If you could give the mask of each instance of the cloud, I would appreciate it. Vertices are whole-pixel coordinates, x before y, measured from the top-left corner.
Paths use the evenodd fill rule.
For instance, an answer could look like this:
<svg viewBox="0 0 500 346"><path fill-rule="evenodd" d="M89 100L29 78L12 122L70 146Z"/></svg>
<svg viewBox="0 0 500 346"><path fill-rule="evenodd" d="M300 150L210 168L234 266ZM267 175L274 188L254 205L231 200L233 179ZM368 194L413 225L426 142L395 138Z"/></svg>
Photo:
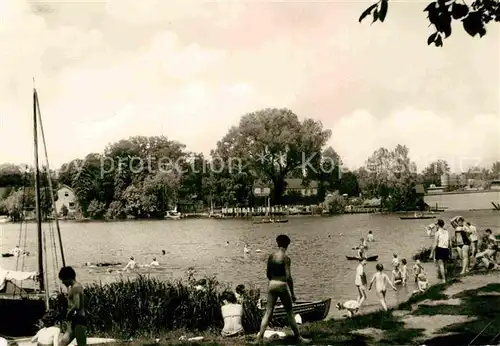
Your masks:
<svg viewBox="0 0 500 346"><path fill-rule="evenodd" d="M333 130L331 143L349 165L358 166L378 147L406 144L418 165L425 165L428 157L435 155L450 159L458 155L480 156L487 162L499 159L498 134L499 105L498 32L494 28L480 41L464 38L457 30L441 51L426 47L427 25L418 5L392 5L390 20L380 26L359 25L356 20L365 5L357 3L290 3L178 1L149 0L145 3L133 0L95 1L91 3L49 3L44 11L34 11L28 1L5 0L0 3L2 53L0 59L0 162L30 162L32 158L31 89L34 76L38 90L51 163L53 167L91 152L101 152L108 143L135 135L164 135L187 144L189 149L208 153L231 126L237 124L242 114L267 107L289 107L302 117L314 117Z"/></svg>
<svg viewBox="0 0 500 346"><path fill-rule="evenodd" d="M395 148L397 144L406 145L410 150L409 154L411 158L417 165L418 170L422 170L430 163L438 159L445 159L453 172L462 172L474 166L491 167L491 163L500 159L500 135L499 116L495 114L476 115L464 122L456 121L450 116L409 108L403 110L396 111L385 117L379 119L367 111L357 111L342 118L332 129L332 137L330 144L335 148L342 158L345 165L352 168L358 168L377 148L384 147L391 150Z"/></svg>

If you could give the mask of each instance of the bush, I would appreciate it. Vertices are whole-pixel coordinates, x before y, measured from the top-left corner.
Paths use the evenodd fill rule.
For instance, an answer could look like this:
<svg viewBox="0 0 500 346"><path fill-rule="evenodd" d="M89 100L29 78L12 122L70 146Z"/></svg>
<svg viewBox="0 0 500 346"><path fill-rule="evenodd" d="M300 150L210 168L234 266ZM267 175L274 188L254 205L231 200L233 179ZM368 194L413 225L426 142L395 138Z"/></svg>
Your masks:
<svg viewBox="0 0 500 346"><path fill-rule="evenodd" d="M347 205L347 203L346 199L342 196L337 191L332 194L326 197L324 202L323 203L324 207L328 212L331 215L343 214Z"/></svg>
<svg viewBox="0 0 500 346"><path fill-rule="evenodd" d="M222 329L223 323L221 312L220 294L229 287L220 283L214 278L206 278L207 282L205 291L196 290L194 278L190 276L187 282L181 280L169 282L145 276L141 276L132 280L128 279L104 285L100 284L92 284L85 286L84 290L87 319L87 331L89 335L101 335L119 338L127 338L140 336L155 337L164 332L176 329L183 329L197 331L202 331L212 329ZM246 332L251 333L257 330L262 316L257 306L259 295L258 290L250 289L244 298L244 310L243 323ZM51 308L57 311L60 318L66 315L67 303L64 294L60 294L51 300Z"/></svg>

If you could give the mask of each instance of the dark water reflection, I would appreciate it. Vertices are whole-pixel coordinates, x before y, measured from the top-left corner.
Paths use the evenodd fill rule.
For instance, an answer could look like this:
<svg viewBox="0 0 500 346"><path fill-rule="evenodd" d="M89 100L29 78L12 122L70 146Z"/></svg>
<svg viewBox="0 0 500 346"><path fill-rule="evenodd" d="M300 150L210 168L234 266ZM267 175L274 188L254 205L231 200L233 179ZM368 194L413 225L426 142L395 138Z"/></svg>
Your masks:
<svg viewBox="0 0 500 346"><path fill-rule="evenodd" d="M289 235L292 241L289 251L292 261L292 270L299 299L315 299L331 297L335 300L344 299L355 299L354 275L357 261L346 261L345 256L353 254L352 247L357 245L360 237L365 236L370 228L374 233L376 241L370 244L369 255L379 255L379 263L384 264L389 275L392 254L396 253L402 258L407 258L410 269L413 264L410 256L421 247L429 245L430 241L423 228L434 220L400 220L398 215L345 215L331 218L311 217L290 218L289 223L253 225L250 221L201 219L197 220L116 222L110 223L83 223L61 222L67 262L76 268L79 279L83 282L101 281L105 283L115 280L120 276L116 273L107 273L104 268L91 269L83 267L85 262L126 262L129 256L134 256L139 264L150 263L154 255L162 266L157 269L143 269L139 271L167 279L183 277L188 267L195 267L199 275L216 275L219 279L236 285L242 283L265 289L265 263L268 253L274 250L274 238L281 233ZM461 212L481 229L490 228L496 232L500 230L500 214L493 212ZM1 252L6 252L17 244L20 226L13 224L2 225L1 242ZM414 286L409 286L408 291L388 292L388 300L390 304L406 299ZM35 225L31 223L28 227L28 251L36 253ZM16 258L2 258L2 268L16 269ZM36 256L28 256L25 265L26 269L36 269ZM377 302L374 292L369 292L367 305L376 306ZM366 267L368 278L375 272L375 262L369 262ZM431 283L436 281L434 267L430 264L426 266L430 274ZM447 221L455 214L443 213L439 217ZM242 253L246 242L252 250L249 254ZM55 283L55 276L51 276L51 284ZM133 272L123 276L134 277ZM160 255L164 248L166 255Z"/></svg>

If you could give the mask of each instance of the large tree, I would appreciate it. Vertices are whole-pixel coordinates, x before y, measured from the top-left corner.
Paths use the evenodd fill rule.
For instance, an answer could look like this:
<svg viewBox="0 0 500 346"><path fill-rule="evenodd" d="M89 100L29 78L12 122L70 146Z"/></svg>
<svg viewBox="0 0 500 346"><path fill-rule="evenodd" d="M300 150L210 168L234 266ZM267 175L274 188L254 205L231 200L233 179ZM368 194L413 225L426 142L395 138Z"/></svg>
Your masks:
<svg viewBox="0 0 500 346"><path fill-rule="evenodd" d="M367 159L365 167L363 170L366 174L366 178L365 186L371 195L380 197L382 205L390 210L404 210L416 208L413 188L416 186L416 165L410 159L408 155L410 150L405 146L397 145L393 151L383 148L378 149Z"/></svg>
<svg viewBox="0 0 500 346"><path fill-rule="evenodd" d="M321 151L332 131L323 129L322 123L311 119L299 120L298 116L288 109L266 109L247 114L242 117L238 126L232 127L228 132L217 144L214 155L222 154L222 158L227 158L225 165L234 167L235 162L241 163L242 171L250 173L256 177L271 183L274 203L279 204L286 187L285 180L293 171L300 170L307 174L313 174L318 171L321 160Z"/></svg>
<svg viewBox="0 0 500 346"><path fill-rule="evenodd" d="M471 36L474 37L478 35L482 38L486 33L486 25L492 21L500 22L500 0L475 0L467 4L462 0L437 0L429 3L423 11L427 12L430 25L432 25L435 31L428 38L427 42L430 46L433 42L437 48L443 46L443 39L448 38L452 33L452 23L455 21L461 21L464 30ZM389 0L380 0L368 7L361 15L359 19L360 22L371 14L372 23L378 21L383 22L387 16Z"/></svg>

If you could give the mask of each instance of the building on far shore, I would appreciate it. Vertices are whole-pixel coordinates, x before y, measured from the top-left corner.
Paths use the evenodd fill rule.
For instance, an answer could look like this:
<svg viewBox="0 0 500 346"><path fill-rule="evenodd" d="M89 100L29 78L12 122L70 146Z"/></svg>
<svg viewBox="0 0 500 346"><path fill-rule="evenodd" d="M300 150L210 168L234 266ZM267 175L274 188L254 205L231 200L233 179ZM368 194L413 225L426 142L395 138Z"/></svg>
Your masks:
<svg viewBox="0 0 500 346"><path fill-rule="evenodd" d="M490 188L494 190L500 190L500 180L495 180L491 181L491 183Z"/></svg>
<svg viewBox="0 0 500 346"><path fill-rule="evenodd" d="M305 197L312 196L316 196L318 193L318 182L314 180L310 181L309 184L303 185L303 179L285 179L286 186L285 190L284 195L296 194Z"/></svg>
<svg viewBox="0 0 500 346"><path fill-rule="evenodd" d="M441 193L445 192L445 188L442 186L436 186L433 184L431 184L427 189L427 193L430 194L434 194Z"/></svg>
<svg viewBox="0 0 500 346"><path fill-rule="evenodd" d="M66 185L61 185L56 192L57 196L57 200L55 201L57 214L60 214L62 208L64 204L68 210L69 214L74 213L76 208L76 196L73 189Z"/></svg>

